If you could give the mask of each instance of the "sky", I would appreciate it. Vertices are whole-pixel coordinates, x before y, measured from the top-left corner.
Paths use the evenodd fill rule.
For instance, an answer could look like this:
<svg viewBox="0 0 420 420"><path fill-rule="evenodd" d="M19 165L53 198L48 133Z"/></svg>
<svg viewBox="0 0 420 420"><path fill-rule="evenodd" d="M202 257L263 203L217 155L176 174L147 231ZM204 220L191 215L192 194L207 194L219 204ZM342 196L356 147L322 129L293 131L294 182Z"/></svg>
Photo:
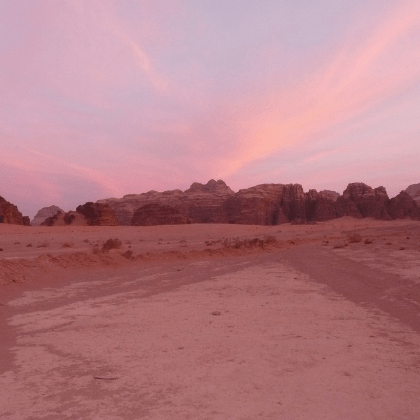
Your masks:
<svg viewBox="0 0 420 420"><path fill-rule="evenodd" d="M222 179L235 191L264 183L301 183L305 191L310 189L343 191L350 182L364 182L372 187L385 186L391 198L411 184L420 183L420 2L416 0L205 0L0 0L0 195L17 206L23 214L33 217L40 208L55 204L67 212L88 201L158 190L187 189L194 182Z"/></svg>

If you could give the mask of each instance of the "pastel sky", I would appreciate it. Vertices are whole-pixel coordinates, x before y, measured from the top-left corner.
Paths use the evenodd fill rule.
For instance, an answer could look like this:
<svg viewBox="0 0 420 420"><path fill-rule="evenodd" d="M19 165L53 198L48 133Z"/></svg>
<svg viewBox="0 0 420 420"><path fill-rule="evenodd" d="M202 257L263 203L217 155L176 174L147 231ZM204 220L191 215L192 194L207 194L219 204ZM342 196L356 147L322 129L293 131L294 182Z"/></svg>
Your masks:
<svg viewBox="0 0 420 420"><path fill-rule="evenodd" d="M89 201L152 190L187 189L192 182L206 183L209 179L222 179L234 190L264 183L301 183L306 191L311 188L343 191L349 182L364 182L374 187L384 185L391 197L411 184L420 182L420 1L414 0L123 0L0 0L0 195L18 206L21 212L32 217L42 207L54 204L68 210Z"/></svg>

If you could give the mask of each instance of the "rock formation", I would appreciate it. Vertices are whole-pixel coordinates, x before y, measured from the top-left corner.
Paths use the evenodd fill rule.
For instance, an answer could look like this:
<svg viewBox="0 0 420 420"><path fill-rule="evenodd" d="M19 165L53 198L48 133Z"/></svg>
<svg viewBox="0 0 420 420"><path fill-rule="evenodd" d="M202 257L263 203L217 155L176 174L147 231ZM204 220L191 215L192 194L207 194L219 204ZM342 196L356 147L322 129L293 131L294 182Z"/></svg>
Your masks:
<svg viewBox="0 0 420 420"><path fill-rule="evenodd" d="M391 218L387 210L387 203L389 202L389 198L384 187L380 187L373 189L369 186L363 183L350 183L342 195L336 200L337 212L337 217L345 216L345 215L357 218L374 217L372 218L388 220Z"/></svg>
<svg viewBox="0 0 420 420"><path fill-rule="evenodd" d="M76 208L76 212L82 214L85 218L87 220L87 224L93 226L114 226L119 225L114 212L109 205L90 202L88 202L83 205L81 205Z"/></svg>
<svg viewBox="0 0 420 420"><path fill-rule="evenodd" d="M323 191L309 190L306 194L300 184L263 184L234 192L222 181L211 180L206 184L194 183L185 191L177 190L161 192L151 191L141 194L127 195L120 199L115 198L100 200L94 204L108 205L113 209L119 222L126 225L131 224L143 225L177 223L226 223L275 225L289 222L298 223L306 223L329 220L344 216L359 218L368 217L385 220L404 217L419 218L415 201L407 194L401 194L391 201L384 187L373 188L363 183L350 183L341 196L338 192L325 190ZM98 223L94 220L88 223Z"/></svg>
<svg viewBox="0 0 420 420"><path fill-rule="evenodd" d="M57 206L54 205L40 209L32 220L31 223L32 226L41 225L47 218L52 217L58 212L64 213L64 211L60 208Z"/></svg>
<svg viewBox="0 0 420 420"><path fill-rule="evenodd" d="M29 217L21 215L23 214L18 210L17 206L13 205L2 197L0 197L0 223L16 224L23 225L29 225L30 223Z"/></svg>
<svg viewBox="0 0 420 420"><path fill-rule="evenodd" d="M78 206L75 211L70 211L66 213L59 211L53 216L46 218L41 225L46 226L55 226L78 225L101 226L114 226L119 224L112 209L108 205L90 202L88 202L83 205Z"/></svg>
<svg viewBox="0 0 420 420"><path fill-rule="evenodd" d="M131 224L137 226L167 225L184 224L191 223L190 219L182 215L175 209L169 206L159 204L155 203L151 203L144 206L140 208L134 213Z"/></svg>
<svg viewBox="0 0 420 420"><path fill-rule="evenodd" d="M420 206L420 184L413 184L408 187L407 187L405 191L416 201L418 206Z"/></svg>
<svg viewBox="0 0 420 420"><path fill-rule="evenodd" d="M401 191L397 196L391 199L388 205L388 211L392 219L410 218L420 220L420 207L416 203L412 196L411 196L405 191Z"/></svg>
<svg viewBox="0 0 420 420"><path fill-rule="evenodd" d="M122 199L113 198L98 200L97 203L109 205L115 213L117 220L124 225L130 225L134 214L139 208L152 203L171 207L177 210L179 213L188 218L194 223L221 223L225 222L225 218L222 212L222 203L229 197L233 196L234 192L222 181L210 180L207 184L193 183L189 189L184 192L178 189L164 192L150 191L146 193L125 195Z"/></svg>
<svg viewBox="0 0 420 420"><path fill-rule="evenodd" d="M80 213L74 211L70 211L65 213L58 211L55 215L47 218L41 223L41 226L64 226L71 225L84 226L88 225L86 218Z"/></svg>

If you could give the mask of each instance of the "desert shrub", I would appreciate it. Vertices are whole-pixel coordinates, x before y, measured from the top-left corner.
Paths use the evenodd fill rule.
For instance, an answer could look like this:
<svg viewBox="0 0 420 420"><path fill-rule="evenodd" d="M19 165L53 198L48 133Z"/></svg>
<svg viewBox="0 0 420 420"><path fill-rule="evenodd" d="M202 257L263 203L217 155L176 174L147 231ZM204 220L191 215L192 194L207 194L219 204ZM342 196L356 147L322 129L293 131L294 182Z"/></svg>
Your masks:
<svg viewBox="0 0 420 420"><path fill-rule="evenodd" d="M0 248L0 252L3 251L5 250L2 248Z"/></svg>
<svg viewBox="0 0 420 420"><path fill-rule="evenodd" d="M25 247L32 247L32 244L30 243Z"/></svg>
<svg viewBox="0 0 420 420"><path fill-rule="evenodd" d="M258 247L263 248L267 245L272 245L277 243L277 239L273 236L269 236L263 239L257 238L240 240L238 237L234 238L229 238L223 239L222 244L225 248L232 248L236 249L249 248L256 248Z"/></svg>
<svg viewBox="0 0 420 420"><path fill-rule="evenodd" d="M89 239L86 239L82 241L85 243L89 243L90 242Z"/></svg>
<svg viewBox="0 0 420 420"><path fill-rule="evenodd" d="M121 255L127 259L132 259L133 253L131 250L127 250L127 251L121 254Z"/></svg>
<svg viewBox="0 0 420 420"><path fill-rule="evenodd" d="M265 236L264 242L269 245L270 244L277 244L278 241L276 237L271 235L266 237Z"/></svg>
<svg viewBox="0 0 420 420"><path fill-rule="evenodd" d="M348 239L350 243L360 243L362 240L361 234L353 233L348 235Z"/></svg>
<svg viewBox="0 0 420 420"><path fill-rule="evenodd" d="M97 246L93 246L92 248L92 252L93 254L97 254L101 252L100 248Z"/></svg>
<svg viewBox="0 0 420 420"><path fill-rule="evenodd" d="M74 246L70 243L66 243L68 242L62 244L62 248L71 248Z"/></svg>
<svg viewBox="0 0 420 420"><path fill-rule="evenodd" d="M115 239L108 239L102 246L102 247L101 251L103 252L108 251L112 249L118 249L122 246L122 242L117 238Z"/></svg>
<svg viewBox="0 0 420 420"><path fill-rule="evenodd" d="M365 239L364 243L367 244L371 244L374 242L370 239Z"/></svg>
<svg viewBox="0 0 420 420"><path fill-rule="evenodd" d="M48 244L46 243L42 243L38 245L38 248L48 247Z"/></svg>

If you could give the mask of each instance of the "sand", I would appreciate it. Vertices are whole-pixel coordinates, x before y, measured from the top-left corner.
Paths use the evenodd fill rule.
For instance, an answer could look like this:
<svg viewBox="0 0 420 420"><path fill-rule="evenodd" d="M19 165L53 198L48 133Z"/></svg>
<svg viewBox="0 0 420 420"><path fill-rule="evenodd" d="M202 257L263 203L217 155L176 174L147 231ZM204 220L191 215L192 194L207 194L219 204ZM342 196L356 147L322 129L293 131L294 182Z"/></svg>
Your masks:
<svg viewBox="0 0 420 420"><path fill-rule="evenodd" d="M231 225L203 225L136 227L27 227L0 225L0 365L0 419L11 419L381 419L416 419L420 410L420 257L420 223L407 220L391 222L343 218L314 225L249 226ZM122 242L119 248L101 252L103 243L110 238Z"/></svg>

